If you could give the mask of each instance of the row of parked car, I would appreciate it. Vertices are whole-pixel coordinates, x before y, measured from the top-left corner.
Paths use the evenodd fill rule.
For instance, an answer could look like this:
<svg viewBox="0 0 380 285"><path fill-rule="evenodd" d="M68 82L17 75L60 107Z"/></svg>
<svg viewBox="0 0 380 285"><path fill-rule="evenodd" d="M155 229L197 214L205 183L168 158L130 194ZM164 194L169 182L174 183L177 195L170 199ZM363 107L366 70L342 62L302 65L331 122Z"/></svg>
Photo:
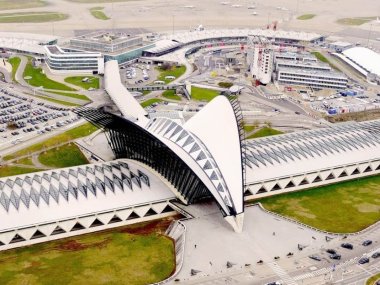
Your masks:
<svg viewBox="0 0 380 285"><path fill-rule="evenodd" d="M340 260L342 256L334 249L328 249L325 251L329 254L329 258L332 259L336 260ZM343 243L342 242L341 247L346 249L353 250L354 246L350 243ZM364 256L358 260L359 264L364 264L369 262L369 257ZM309 258L310 258L317 261L321 261L323 259L317 255L310 255ZM361 244L364 246L368 246L372 244L372 241L370 240L366 240ZM371 257L374 258L379 258L380 256L380 252L374 252Z"/></svg>
<svg viewBox="0 0 380 285"><path fill-rule="evenodd" d="M39 134L52 130L51 126L60 127L71 122L73 119L71 118L72 114L68 108L58 107L40 102L34 100L5 89L0 89L0 133L3 133L1 138L7 138L10 136L15 136L36 131ZM63 118L58 122L59 126L55 124L58 118Z"/></svg>

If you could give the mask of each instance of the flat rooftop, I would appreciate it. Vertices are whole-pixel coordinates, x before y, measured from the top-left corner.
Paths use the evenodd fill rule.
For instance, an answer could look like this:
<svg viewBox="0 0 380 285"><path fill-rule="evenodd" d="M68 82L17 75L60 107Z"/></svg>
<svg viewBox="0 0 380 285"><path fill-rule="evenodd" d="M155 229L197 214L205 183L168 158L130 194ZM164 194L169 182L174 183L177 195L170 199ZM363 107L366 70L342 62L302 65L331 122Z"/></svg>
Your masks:
<svg viewBox="0 0 380 285"><path fill-rule="evenodd" d="M134 39L138 39L142 37L138 36L132 36L128 34L124 33L114 33L110 32L98 31L99 32L95 32L87 34L85 34L74 38L71 40L77 40L81 41L97 43L110 44L117 44L125 42Z"/></svg>
<svg viewBox="0 0 380 285"><path fill-rule="evenodd" d="M343 74L338 72L332 71L313 69L305 69L301 67L300 68L294 67L296 68L288 67L280 67L279 66L278 71L283 72L295 73L302 74L315 75L327 77L332 77L336 78L347 79L347 77Z"/></svg>
<svg viewBox="0 0 380 285"><path fill-rule="evenodd" d="M290 60L278 59L277 61L276 59L276 64L290 64L297 67L298 65L300 68L303 67L308 66L312 68L313 67L325 70L327 71L332 69L331 68L328 64L324 63L316 62L310 62L308 61L306 62L294 60Z"/></svg>

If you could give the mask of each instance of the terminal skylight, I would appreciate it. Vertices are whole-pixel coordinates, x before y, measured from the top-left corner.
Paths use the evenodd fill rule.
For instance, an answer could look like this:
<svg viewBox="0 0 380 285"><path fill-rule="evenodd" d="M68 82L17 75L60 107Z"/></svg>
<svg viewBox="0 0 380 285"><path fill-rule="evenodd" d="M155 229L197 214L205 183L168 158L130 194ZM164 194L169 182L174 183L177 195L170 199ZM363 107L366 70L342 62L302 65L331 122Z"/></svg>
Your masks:
<svg viewBox="0 0 380 285"><path fill-rule="evenodd" d="M337 153L345 152L349 153L350 151L374 147L380 144L380 121L372 121L368 122L340 124L339 126L296 133L282 135L250 140L246 141L247 150L246 153L246 163L251 168L255 165L256 167L272 165L276 162L279 163L287 163L289 160L294 161L318 157L333 155Z"/></svg>

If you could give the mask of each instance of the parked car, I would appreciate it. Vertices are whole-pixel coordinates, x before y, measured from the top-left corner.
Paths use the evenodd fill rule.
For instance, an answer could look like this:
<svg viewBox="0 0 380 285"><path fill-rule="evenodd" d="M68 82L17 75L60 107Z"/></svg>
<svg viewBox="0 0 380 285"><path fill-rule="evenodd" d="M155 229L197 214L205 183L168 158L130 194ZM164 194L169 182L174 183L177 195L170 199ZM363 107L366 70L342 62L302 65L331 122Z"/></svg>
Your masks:
<svg viewBox="0 0 380 285"><path fill-rule="evenodd" d="M336 250L332 249L327 249L326 252L330 254L336 254L337 253Z"/></svg>
<svg viewBox="0 0 380 285"><path fill-rule="evenodd" d="M332 254L328 257L330 257L330 259L340 260L341 259L341 255L336 253L337 254Z"/></svg>
<svg viewBox="0 0 380 285"><path fill-rule="evenodd" d="M315 255L310 255L309 258L310 258L317 261L321 261L321 258L319 256Z"/></svg>
<svg viewBox="0 0 380 285"><path fill-rule="evenodd" d="M374 258L379 258L380 256L380 252L376 252L374 253L373 253L371 257Z"/></svg>
<svg viewBox="0 0 380 285"><path fill-rule="evenodd" d="M358 263L361 264L369 263L369 258L367 257L363 257L359 259Z"/></svg>
<svg viewBox="0 0 380 285"><path fill-rule="evenodd" d="M366 240L361 244L364 246L368 246L372 244L372 241L370 240Z"/></svg>
<svg viewBox="0 0 380 285"><path fill-rule="evenodd" d="M342 242L341 247L352 250L353 249L353 245L349 243L343 243Z"/></svg>

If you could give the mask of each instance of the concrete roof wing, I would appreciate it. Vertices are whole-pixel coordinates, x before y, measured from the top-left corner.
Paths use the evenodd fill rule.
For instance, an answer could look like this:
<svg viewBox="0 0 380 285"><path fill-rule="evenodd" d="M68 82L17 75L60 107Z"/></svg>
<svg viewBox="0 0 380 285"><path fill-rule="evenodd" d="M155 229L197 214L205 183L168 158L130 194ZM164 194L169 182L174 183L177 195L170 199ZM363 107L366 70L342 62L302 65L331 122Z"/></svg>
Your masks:
<svg viewBox="0 0 380 285"><path fill-rule="evenodd" d="M132 118L135 120L144 120L147 113L129 91L124 86L121 81L118 64L117 60L113 60L105 62L105 73L104 77L105 83L105 89L119 109L125 118Z"/></svg>
<svg viewBox="0 0 380 285"><path fill-rule="evenodd" d="M241 164L242 166L239 132L235 114L229 101L225 96L218 96L209 103L197 114L185 123L184 127L191 132L204 143L214 159L223 177L228 189L232 202L237 213L243 213L242 173Z"/></svg>

